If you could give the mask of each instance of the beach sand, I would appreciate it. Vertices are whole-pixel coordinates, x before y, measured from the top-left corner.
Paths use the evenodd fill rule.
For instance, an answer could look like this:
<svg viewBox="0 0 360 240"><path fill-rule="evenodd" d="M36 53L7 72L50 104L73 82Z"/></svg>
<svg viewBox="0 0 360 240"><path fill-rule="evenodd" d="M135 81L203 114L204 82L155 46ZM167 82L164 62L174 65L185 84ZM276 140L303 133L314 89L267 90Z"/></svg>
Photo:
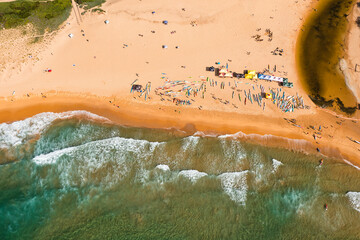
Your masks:
<svg viewBox="0 0 360 240"><path fill-rule="evenodd" d="M251 135L241 137L249 141L270 145L283 146L296 150L315 152L318 147L322 153L337 157L341 156L360 166L360 146L348 138L360 141L359 113L351 118L336 115L329 111L316 107L306 95L300 84L295 61L296 40L304 20L316 1L257 0L243 1L226 0L221 2L213 1L184 1L170 4L162 0L149 1L109 0L102 6L106 14L88 13L80 17L74 11L55 36L51 36L47 42L35 46L23 41L17 45L11 38L11 34L5 36L8 42L1 45L6 51L0 53L1 68L0 83L0 122L8 122L22 119L44 111L59 112L69 110L87 110L106 117L115 122L133 126L182 129L191 134L199 130L206 133L233 134L239 132ZM273 75L287 77L295 84L293 89L283 88L287 95L301 95L309 109L297 109L292 113L284 113L268 100L265 110L255 104L249 104L232 97L232 90L228 84L234 86L234 78L222 80L204 69L208 66L215 66L215 62L228 63L230 70L240 72L244 69L261 71L269 67L278 69ZM207 92L204 100L200 96L188 98L195 100L191 106L175 106L172 101L162 100L153 90L164 84L164 76L171 80L199 81L202 76L216 80L219 84L214 87L207 86ZM151 81L152 90L147 101L136 93L130 93L131 82L136 81L144 86ZM263 81L241 80L240 89L259 89L260 84L266 88L280 88L277 84ZM285 51L281 56L270 53L277 47ZM269 28L273 33L272 41L264 32ZM220 81L225 81L225 90L220 90ZM256 41L252 36L259 34L262 41ZM8 54L17 49L25 49L17 54ZM296 119L296 125L284 119ZM167 20L169 24L163 25L162 20ZM284 138L297 139L289 142ZM226 99L231 104L223 104ZM161 45L168 45L166 50ZM8 47L9 42L15 43Z"/></svg>

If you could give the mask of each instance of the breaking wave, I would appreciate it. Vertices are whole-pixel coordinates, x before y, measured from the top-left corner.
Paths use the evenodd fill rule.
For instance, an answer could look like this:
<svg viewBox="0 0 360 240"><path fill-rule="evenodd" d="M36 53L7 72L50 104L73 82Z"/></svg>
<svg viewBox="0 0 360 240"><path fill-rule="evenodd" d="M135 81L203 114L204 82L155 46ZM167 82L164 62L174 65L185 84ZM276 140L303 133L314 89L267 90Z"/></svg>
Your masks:
<svg viewBox="0 0 360 240"><path fill-rule="evenodd" d="M59 176L62 187L75 186L83 186L89 184L103 184L109 186L120 181L129 171L134 164L145 162L148 157L150 157L155 147L161 143L155 142L150 142L142 140L129 139L118 137L108 139L95 141L78 146L59 150L48 154L39 155L32 159L37 166L52 165L49 170L54 172L53 176Z"/></svg>
<svg viewBox="0 0 360 240"><path fill-rule="evenodd" d="M179 172L179 176L182 176L188 179L192 182L195 182L201 178L206 176L209 174L202 172L200 172L196 170L183 170Z"/></svg>
<svg viewBox="0 0 360 240"><path fill-rule="evenodd" d="M49 112L41 113L27 119L10 123L4 123L0 124L0 148L7 148L15 146L22 144L26 140L40 134L56 120L63 120L75 117L78 117L100 121L104 121L111 122L108 119L89 112L83 111L68 111L70 112L57 113Z"/></svg>
<svg viewBox="0 0 360 240"><path fill-rule="evenodd" d="M230 199L240 204L245 205L247 194L248 187L247 182L247 175L248 171L244 171L242 172L234 172L224 173L218 176L218 177L221 181L222 186L226 194L229 195Z"/></svg>
<svg viewBox="0 0 360 240"><path fill-rule="evenodd" d="M272 159L273 173L275 173L282 164L283 166L283 163L275 159Z"/></svg>
<svg viewBox="0 0 360 240"><path fill-rule="evenodd" d="M350 192L346 193L346 195L349 199L353 207L356 211L360 212L360 192Z"/></svg>
<svg viewBox="0 0 360 240"><path fill-rule="evenodd" d="M32 117L28 118L24 120L18 121L11 123L4 123L0 124L0 164L2 164L18 160L26 157L29 151L33 146L33 142L37 140L40 136L43 133L57 120L63 120L75 118L93 120L101 122L110 122L110 120L88 112L84 111L68 111L70 112L57 113L47 112L38 114Z"/></svg>
<svg viewBox="0 0 360 240"><path fill-rule="evenodd" d="M210 231L218 232L217 239L235 238L258 239L271 233L274 238L300 239L316 238L325 240L324 232L334 234L338 237L351 236L352 227L359 230L360 194L358 185L359 171L336 159L326 158L322 168L318 168L318 156L285 150L280 148L268 148L242 140L250 136L240 133L229 135L207 135L201 132L185 137L161 130L132 128L103 123L106 119L80 111L59 114L45 113L17 123L0 125L2 146L13 150L16 161L0 166L0 214L6 221L0 221L0 239L16 239L17 235L43 232L46 239L54 233L59 233L59 238L76 238L75 234L64 236L65 233L85 230L94 233L116 232L123 227L128 235L131 231L151 233L156 235L137 235L138 239L161 238L164 232L173 232L175 225L179 231L175 237L186 238L183 234L191 231L192 236L202 229L202 233L194 237L200 239L212 238ZM27 157L22 159L19 148L26 148ZM320 235L314 235L314 229L321 229ZM324 203L329 204L329 211L324 210ZM274 139L269 136L266 141ZM85 118L91 121L81 121Z"/></svg>

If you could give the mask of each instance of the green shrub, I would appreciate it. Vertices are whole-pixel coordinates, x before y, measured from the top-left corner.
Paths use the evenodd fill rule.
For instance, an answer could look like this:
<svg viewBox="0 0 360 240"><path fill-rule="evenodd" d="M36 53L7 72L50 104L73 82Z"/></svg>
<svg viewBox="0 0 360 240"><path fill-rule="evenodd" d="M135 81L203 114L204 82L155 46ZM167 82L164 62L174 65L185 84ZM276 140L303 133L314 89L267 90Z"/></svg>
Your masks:
<svg viewBox="0 0 360 240"><path fill-rule="evenodd" d="M100 6L106 1L104 0L75 0L75 2L82 6L85 10L91 9L92 8L96 6Z"/></svg>
<svg viewBox="0 0 360 240"><path fill-rule="evenodd" d="M57 0L45 2L31 1L20 0L14 2L0 3L0 25L6 28L10 28L29 23L32 23L41 33L46 29L55 30L60 24L66 20L70 13L72 4L70 0Z"/></svg>

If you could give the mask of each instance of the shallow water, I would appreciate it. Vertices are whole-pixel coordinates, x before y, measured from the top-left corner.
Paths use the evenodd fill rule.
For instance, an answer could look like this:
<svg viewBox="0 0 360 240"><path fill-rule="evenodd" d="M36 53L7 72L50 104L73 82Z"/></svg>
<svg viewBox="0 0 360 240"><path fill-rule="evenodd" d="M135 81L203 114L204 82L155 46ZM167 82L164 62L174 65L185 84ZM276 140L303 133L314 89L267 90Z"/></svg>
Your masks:
<svg viewBox="0 0 360 240"><path fill-rule="evenodd" d="M0 167L0 239L220 239L360 239L360 171L340 160L334 159L324 159L324 166L318 167L319 157L292 152L288 150L263 147L225 138L186 136L161 130L131 128L104 123L102 119L84 112L72 112L58 115L50 113L42 114L24 121L0 125L0 136L2 163ZM324 203L328 203L328 210L324 210Z"/></svg>
<svg viewBox="0 0 360 240"><path fill-rule="evenodd" d="M348 21L346 17L350 12L356 1L354 0L321 0L316 7L317 9L310 16L302 28L303 32L300 35L297 46L297 60L302 78L302 82L310 97L316 104L325 107L329 107L333 106L337 109L350 114L354 113L357 105L356 98L346 85L344 76L339 69L339 60L345 56L345 40Z"/></svg>

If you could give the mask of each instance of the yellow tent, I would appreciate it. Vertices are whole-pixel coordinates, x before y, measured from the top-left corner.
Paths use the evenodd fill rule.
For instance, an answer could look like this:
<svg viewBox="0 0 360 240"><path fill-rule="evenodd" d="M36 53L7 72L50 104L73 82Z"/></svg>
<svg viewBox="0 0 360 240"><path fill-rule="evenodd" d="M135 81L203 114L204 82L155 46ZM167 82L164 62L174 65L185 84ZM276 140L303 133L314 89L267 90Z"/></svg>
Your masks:
<svg viewBox="0 0 360 240"><path fill-rule="evenodd" d="M245 74L245 78L248 79L253 79L253 75L251 74Z"/></svg>

